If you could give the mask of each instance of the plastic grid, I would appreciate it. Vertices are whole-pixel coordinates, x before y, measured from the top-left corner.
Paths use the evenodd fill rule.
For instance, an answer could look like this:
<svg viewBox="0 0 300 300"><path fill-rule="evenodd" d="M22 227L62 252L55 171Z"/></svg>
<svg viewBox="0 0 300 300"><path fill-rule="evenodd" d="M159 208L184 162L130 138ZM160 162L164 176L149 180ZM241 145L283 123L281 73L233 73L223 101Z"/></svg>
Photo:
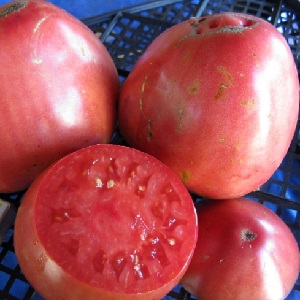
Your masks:
<svg viewBox="0 0 300 300"><path fill-rule="evenodd" d="M299 43L300 31L300 5L298 0L259 1L231 0L210 1L206 0L179 1L173 0L158 0L151 3L112 13L83 20L104 43L112 56L118 69L121 82L125 79L135 63L143 52L152 41L156 37L168 27L190 17L210 14L225 11L234 11L252 14L263 18L274 24L285 37L293 52L298 69L300 71ZM296 238L300 242L300 143L299 123L298 125L290 149L279 169L275 172L268 182L261 187L260 191L255 192L248 195L252 199L260 202L278 214L290 227ZM39 300L43 299L34 290L26 280L20 269L14 252L13 241L13 226L7 234L0 247L0 300L7 300ZM184 291L182 286L178 286L166 296L164 300L185 300L196 299ZM13 203L18 207L23 194L23 192L13 195L0 195L1 198ZM300 299L300 276L287 299L292 300ZM116 132L112 143L124 143L122 137Z"/></svg>

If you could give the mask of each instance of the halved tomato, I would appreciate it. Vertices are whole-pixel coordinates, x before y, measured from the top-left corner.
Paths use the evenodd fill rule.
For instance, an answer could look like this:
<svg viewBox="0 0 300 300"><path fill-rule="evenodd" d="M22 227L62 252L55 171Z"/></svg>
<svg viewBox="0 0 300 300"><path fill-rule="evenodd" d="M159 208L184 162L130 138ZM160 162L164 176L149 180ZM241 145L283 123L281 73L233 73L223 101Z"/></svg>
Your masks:
<svg viewBox="0 0 300 300"><path fill-rule="evenodd" d="M50 167L40 175L26 193L18 211L15 227L15 250L22 270L29 281L40 294L47 299L144 299L160 299L179 282L189 264L195 247L197 236L197 218L192 198L178 177L169 168L153 157L131 148L111 145L95 145L77 151L65 157Z"/></svg>

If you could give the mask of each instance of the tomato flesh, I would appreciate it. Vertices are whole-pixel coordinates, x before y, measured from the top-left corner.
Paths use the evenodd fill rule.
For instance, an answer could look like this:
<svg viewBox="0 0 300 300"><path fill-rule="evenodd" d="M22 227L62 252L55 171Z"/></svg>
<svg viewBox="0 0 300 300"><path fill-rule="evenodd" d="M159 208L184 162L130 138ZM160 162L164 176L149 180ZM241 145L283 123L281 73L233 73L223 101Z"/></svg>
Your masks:
<svg viewBox="0 0 300 300"><path fill-rule="evenodd" d="M197 221L192 199L178 177L157 160L136 150L117 145L96 145L81 150L64 158L48 171L38 187L34 207L34 218L38 239L45 249L46 255L68 274L78 281L100 290L105 290L115 294L142 294L144 299L149 299L143 294L162 289L157 299L164 296L180 279L191 257L196 242L197 232ZM177 281L168 286L177 276L181 276ZM20 264L22 268L22 255L20 254ZM26 266L24 272L26 276Z"/></svg>

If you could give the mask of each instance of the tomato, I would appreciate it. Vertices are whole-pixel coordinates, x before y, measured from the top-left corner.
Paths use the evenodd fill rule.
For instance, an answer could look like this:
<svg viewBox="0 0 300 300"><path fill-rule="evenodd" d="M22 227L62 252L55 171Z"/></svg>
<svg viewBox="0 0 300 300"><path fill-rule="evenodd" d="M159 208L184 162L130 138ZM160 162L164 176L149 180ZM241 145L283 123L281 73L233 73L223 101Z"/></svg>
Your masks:
<svg viewBox="0 0 300 300"><path fill-rule="evenodd" d="M147 300L160 299L179 282L187 268L196 244L197 234L197 218L192 198L176 174L158 160L135 149L117 145L108 144L91 146L77 151L64 157L46 170L35 180L26 193L17 214L14 238L15 250L21 269L34 288L46 299L103 299L107 300L118 299L126 300L139 299Z"/></svg>
<svg viewBox="0 0 300 300"><path fill-rule="evenodd" d="M221 13L201 18L192 18L168 29L153 41L137 62L121 89L118 115L120 130L128 144L156 157L173 169L180 177L190 191L202 196L215 199L238 198L258 188L267 181L283 160L292 139L298 117L299 103L299 86L297 70L289 46L279 31L266 21L253 16L236 13Z"/></svg>
<svg viewBox="0 0 300 300"><path fill-rule="evenodd" d="M13 192L25 189L46 167L61 157L80 148L93 144L109 142L116 124L116 102L119 91L119 81L117 71L110 55L104 46L91 30L78 20L61 9L46 1L36 0L20 1L9 2L0 8L0 38L1 42L0 61L0 129L1 133L0 164L0 193Z"/></svg>
<svg viewBox="0 0 300 300"><path fill-rule="evenodd" d="M283 300L292 289L298 276L300 266L298 245L292 233L286 224L272 211L260 203L244 198L236 199L220 201L205 201L197 205L197 211L199 223L198 240L193 258L187 271L182 280L182 284L186 290L202 300L246 300L250 299L261 300Z"/></svg>

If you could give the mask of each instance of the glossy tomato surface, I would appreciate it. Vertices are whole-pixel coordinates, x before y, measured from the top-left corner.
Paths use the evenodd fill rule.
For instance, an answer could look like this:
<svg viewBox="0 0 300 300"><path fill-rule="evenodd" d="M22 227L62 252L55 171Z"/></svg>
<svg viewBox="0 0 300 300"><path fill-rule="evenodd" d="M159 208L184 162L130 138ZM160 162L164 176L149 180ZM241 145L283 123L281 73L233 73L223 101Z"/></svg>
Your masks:
<svg viewBox="0 0 300 300"><path fill-rule="evenodd" d="M191 293L202 300L246 300L250 299L261 300L283 300L292 289L298 277L300 264L298 244L288 226L271 210L261 204L244 198L230 200L203 202L196 205L199 223L198 242L189 268L182 281L182 285Z"/></svg>
<svg viewBox="0 0 300 300"><path fill-rule="evenodd" d="M130 145L149 153L163 161L177 173L190 191L211 198L233 198L242 196L256 189L267 181L282 161L287 151L295 129L299 106L299 87L297 70L289 47L280 32L270 24L263 20L253 16L235 13L222 13L200 18L192 18L170 28L161 34L148 48L136 64L122 87L119 105L119 123L121 132Z"/></svg>
<svg viewBox="0 0 300 300"><path fill-rule="evenodd" d="M118 95L119 83L117 72L111 57L102 43L85 25L61 9L48 2L40 0L30 0L26 1L16 1L6 4L0 8L0 38L1 42L0 61L0 133L0 192L13 192L27 188L37 175L49 165L64 155L78 149L92 144L109 142L116 123L116 99Z"/></svg>
<svg viewBox="0 0 300 300"><path fill-rule="evenodd" d="M30 283L46 299L86 299L109 300L114 299L127 300L138 299L149 300L160 299L179 282L187 268L196 244L197 234L197 219L193 201L186 189L176 174L158 160L137 150L122 146L101 144L88 147L77 151L65 157L50 167L40 175L27 191L18 211L15 227L14 239L15 249L21 269Z"/></svg>

